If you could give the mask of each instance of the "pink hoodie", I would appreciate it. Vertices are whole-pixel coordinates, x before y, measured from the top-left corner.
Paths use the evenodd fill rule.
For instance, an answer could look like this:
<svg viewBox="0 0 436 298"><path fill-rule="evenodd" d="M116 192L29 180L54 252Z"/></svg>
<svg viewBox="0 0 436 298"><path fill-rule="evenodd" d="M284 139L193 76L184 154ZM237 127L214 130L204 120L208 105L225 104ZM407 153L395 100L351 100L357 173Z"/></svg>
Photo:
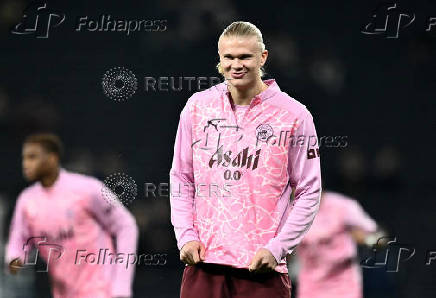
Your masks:
<svg viewBox="0 0 436 298"><path fill-rule="evenodd" d="M330 192L323 192L320 209L310 230L297 250L302 267L299 274L298 298L328 298L333 297L362 298L362 282L360 266L355 259L357 255L356 244L351 235L352 229L359 229L368 233L375 232L377 227L375 222L370 218L356 201L338 193Z"/></svg>
<svg viewBox="0 0 436 298"><path fill-rule="evenodd" d="M271 251L279 264L275 271L287 273L285 256L293 251L308 230L318 209L321 187L320 161L315 129L311 115L303 105L282 91L274 80L266 80L267 89L253 98L248 108L235 106L229 98L226 84L222 83L204 91L193 94L181 113L175 144L173 163L170 173L171 197L171 219L180 250L187 241L200 240L206 247L205 262L222 264L247 269L258 248L265 248ZM290 200L292 188L295 188L295 201Z"/></svg>
<svg viewBox="0 0 436 298"><path fill-rule="evenodd" d="M23 263L28 264L34 261L25 258L26 253L34 246L48 265L48 273L51 280L53 296L57 298L107 298L117 296L131 296L131 286L134 275L135 264L127 266L127 254L136 254L137 230L135 219L121 204L111 205L102 198L102 190L105 185L93 177L71 173L61 169L59 176L54 185L49 188L45 188L38 182L27 188L21 193L17 201L10 230L9 242L7 246L6 264L16 258L20 258ZM116 252L125 254L117 261L115 256L108 254L115 252L111 236L116 238Z"/></svg>

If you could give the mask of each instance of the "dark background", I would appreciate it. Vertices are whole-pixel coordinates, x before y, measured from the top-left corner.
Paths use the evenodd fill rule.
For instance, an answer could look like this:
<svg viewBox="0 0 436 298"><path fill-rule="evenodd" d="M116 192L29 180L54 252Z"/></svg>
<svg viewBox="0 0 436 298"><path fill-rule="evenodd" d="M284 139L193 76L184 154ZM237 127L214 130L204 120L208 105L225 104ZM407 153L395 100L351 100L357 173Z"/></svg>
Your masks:
<svg viewBox="0 0 436 298"><path fill-rule="evenodd" d="M141 231L138 253L168 253L167 263L163 266L138 266L135 282L135 297L177 297L183 265L178 261L178 252L170 221L168 197L145 197L144 183L167 183L179 114L190 95L197 90L184 82L181 91L170 90L145 91L143 77L219 77L214 67L218 61L217 40L223 29L233 21L242 20L253 22L262 31L269 57L266 66L267 78L275 78L281 89L307 106L313 115L319 136L346 136L347 147L321 146L324 187L356 198L370 215L400 243L416 249L415 257L400 265L399 272L390 273L383 269L364 269L365 297L435 297L435 264L425 265L427 250L436 250L434 187L434 133L436 26L429 32L425 31L429 17L436 17L436 4L431 1L397 2L397 11L415 15L416 19L410 26L401 30L398 38L387 38L386 34L368 35L361 32L381 3L377 1L288 1L208 1L194 0L182 2L172 0L152 1L48 1L48 9L67 15L64 23L50 30L48 38L12 34L10 30L22 20L24 10L29 2L21 0L0 1L0 132L1 156L0 186L3 244L7 238L8 225L17 195L26 185L21 173L21 146L23 138L29 133L49 130L59 134L65 143L66 153L63 166L70 170L93 175L103 180L110 174L121 172L133 177L138 187L138 195L129 209L134 213ZM112 19L166 20L166 30L158 32L97 32L75 31L80 15L97 20L102 14L111 15ZM120 65L132 71L138 79L138 91L126 102L117 102L105 96L102 89L102 77L107 70ZM46 275L29 273L27 281L5 277L0 297L48 297ZM14 286L25 292L8 292ZM38 290L32 291L33 283Z"/></svg>

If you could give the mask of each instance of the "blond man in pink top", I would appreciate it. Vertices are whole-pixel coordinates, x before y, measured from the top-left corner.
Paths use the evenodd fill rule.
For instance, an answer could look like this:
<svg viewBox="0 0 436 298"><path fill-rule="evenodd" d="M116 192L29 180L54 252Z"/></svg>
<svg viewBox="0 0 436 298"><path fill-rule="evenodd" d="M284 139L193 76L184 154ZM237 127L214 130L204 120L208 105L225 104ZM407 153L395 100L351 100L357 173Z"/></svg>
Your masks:
<svg viewBox="0 0 436 298"><path fill-rule="evenodd" d="M171 191L171 218L180 251L180 259L187 264L182 278L181 297L290 297L290 283L287 275L286 256L294 250L310 227L318 208L321 186L319 152L316 146L316 133L311 114L303 105L282 91L274 80L262 80L263 70L268 54L258 28L247 22L234 22L224 30L218 41L219 64L218 69L226 81L207 90L195 93L188 101L181 114L175 143L173 163L170 173ZM290 202L293 189L295 193L295 200ZM300 136L298 143L296 136Z"/></svg>
<svg viewBox="0 0 436 298"><path fill-rule="evenodd" d="M332 192L323 192L319 211L310 230L305 237L297 250L298 258L301 264L298 280L298 298L327 298L331 297L362 298L362 284L361 269L357 260L357 254L356 243L366 243L365 239L376 231L377 227L375 222L366 214L358 202L341 194Z"/></svg>
<svg viewBox="0 0 436 298"><path fill-rule="evenodd" d="M7 248L6 259L10 272L14 274L22 267L34 263L29 257L29 251L34 247L47 264L47 271L51 281L53 298L98 298L131 297L132 293L131 288L135 266L131 261L136 254L137 230L135 219L121 204L108 204L101 195L104 184L92 177L69 172L61 168L59 162L62 147L58 137L50 134L38 134L27 137L23 146L23 172L27 180L36 182L27 188L19 195L12 220ZM116 240L113 244L112 237Z"/></svg>

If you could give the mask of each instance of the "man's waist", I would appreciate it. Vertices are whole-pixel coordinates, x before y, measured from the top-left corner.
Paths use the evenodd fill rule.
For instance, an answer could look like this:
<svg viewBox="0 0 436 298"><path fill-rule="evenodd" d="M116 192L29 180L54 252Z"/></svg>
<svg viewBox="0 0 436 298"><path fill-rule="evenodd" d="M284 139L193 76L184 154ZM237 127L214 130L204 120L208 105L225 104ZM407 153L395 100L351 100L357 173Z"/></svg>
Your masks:
<svg viewBox="0 0 436 298"><path fill-rule="evenodd" d="M225 275L230 275L241 278L252 278L254 274L247 269L249 268L240 268L225 264L214 263L200 262L193 266L196 266L200 268L206 272L210 274ZM262 276L269 275L277 274L282 272L280 272L274 271L266 273L262 273Z"/></svg>

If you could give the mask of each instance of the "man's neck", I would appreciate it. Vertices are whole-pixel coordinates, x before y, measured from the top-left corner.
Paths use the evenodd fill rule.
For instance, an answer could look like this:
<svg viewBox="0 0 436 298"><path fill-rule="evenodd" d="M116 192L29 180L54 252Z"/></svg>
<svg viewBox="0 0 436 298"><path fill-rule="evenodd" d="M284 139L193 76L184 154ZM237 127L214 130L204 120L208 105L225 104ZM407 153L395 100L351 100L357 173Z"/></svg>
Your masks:
<svg viewBox="0 0 436 298"><path fill-rule="evenodd" d="M60 170L58 167L56 170L55 170L51 173L45 176L41 179L41 182L42 186L46 188L51 187L53 186L55 182L58 178Z"/></svg>
<svg viewBox="0 0 436 298"><path fill-rule="evenodd" d="M268 88L268 84L267 86L262 80L257 80L254 86L243 88L245 89L236 88L230 84L229 85L229 90L231 94L234 104L239 105L249 105L251 101L254 97L262 92Z"/></svg>

